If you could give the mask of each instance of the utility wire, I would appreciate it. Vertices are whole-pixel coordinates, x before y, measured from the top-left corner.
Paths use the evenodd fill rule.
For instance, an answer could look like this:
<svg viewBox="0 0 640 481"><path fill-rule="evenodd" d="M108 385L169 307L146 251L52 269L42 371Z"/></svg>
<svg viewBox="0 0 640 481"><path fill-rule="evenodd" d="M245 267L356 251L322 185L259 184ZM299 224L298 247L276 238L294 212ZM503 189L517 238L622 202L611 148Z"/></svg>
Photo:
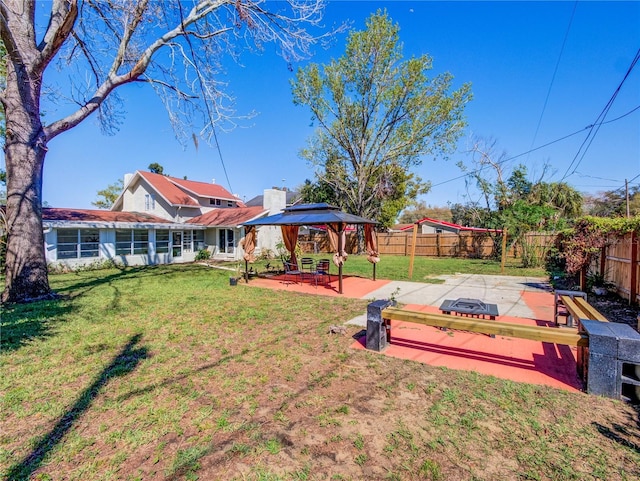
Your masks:
<svg viewBox="0 0 640 481"><path fill-rule="evenodd" d="M495 163L499 165L518 158L549 146L581 133L594 127L595 125L591 124L579 130L547 143L522 153L497 162ZM461 179L480 172L483 168L478 169L435 184L431 184L431 188L436 187ZM601 125L613 123L631 114L640 109L640 105L639 105L629 111L611 120L601 122ZM639 173L635 178L640 177Z"/></svg>
<svg viewBox="0 0 640 481"><path fill-rule="evenodd" d="M586 154L595 137L604 121L617 96L620 91L622 86L627 79L640 58L640 48L636 53L625 75L605 106L596 119L585 139L584 139L572 161L567 168L561 180L561 181L576 171Z"/></svg>
<svg viewBox="0 0 640 481"><path fill-rule="evenodd" d="M570 19L565 34L560 51L554 70L551 81L547 91L543 106L536 128L533 139L531 145L530 149L535 145L541 124L548 102L550 95L555 79L562 57L565 47L568 36L571 28L575 13L578 4L578 0L575 0L574 4Z"/></svg>
<svg viewBox="0 0 640 481"><path fill-rule="evenodd" d="M225 177L231 193L233 193L224 160L221 151L216 132L212 114L206 98L206 94L204 88L204 83L197 61L192 43L190 37L190 35L185 33L185 38L189 47L194 67L198 77L199 85L203 98L208 118L211 124L211 128L213 133L214 139L222 166ZM184 18L181 2L178 2L181 23L184 32Z"/></svg>

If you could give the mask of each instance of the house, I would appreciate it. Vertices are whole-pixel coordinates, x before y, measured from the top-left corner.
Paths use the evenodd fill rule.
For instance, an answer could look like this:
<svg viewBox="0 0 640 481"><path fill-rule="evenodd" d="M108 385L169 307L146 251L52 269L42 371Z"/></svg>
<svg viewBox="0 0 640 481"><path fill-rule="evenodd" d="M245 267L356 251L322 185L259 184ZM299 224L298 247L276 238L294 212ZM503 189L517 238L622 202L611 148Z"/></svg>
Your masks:
<svg viewBox="0 0 640 481"><path fill-rule="evenodd" d="M500 230L464 226L457 224L426 217L417 221L416 224L421 227L420 233L424 234L443 233L451 233L458 234L461 232L494 232L498 233L502 231ZM409 231L413 229L413 224L405 224L397 226L397 231Z"/></svg>
<svg viewBox="0 0 640 481"><path fill-rule="evenodd" d="M206 249L218 260L241 260L244 253L239 245L244 233L243 223L282 211L286 206L286 192L276 189L266 189L262 196L263 206L245 206L241 200L217 184L185 180L148 172L139 171L125 175L124 189L110 211L73 209L43 209L43 223L45 230L45 248L48 262L66 265L72 267L108 260L128 265L193 262L199 250ZM282 240L280 228L264 225L258 229L256 252L276 251L276 247Z"/></svg>
<svg viewBox="0 0 640 481"><path fill-rule="evenodd" d="M131 212L120 212L97 210L43 208L43 223L45 239L45 250L47 261L54 264L62 264L72 268L109 260L126 265L150 265L193 260L198 249L204 246L203 241L204 227L173 222L150 214Z"/></svg>
<svg viewBox="0 0 640 481"><path fill-rule="evenodd" d="M186 180L149 172L137 171L133 174L125 174L123 191L113 204L111 211L144 212L177 222L181 222L201 215L212 210L244 207L243 202L219 184L194 181Z"/></svg>

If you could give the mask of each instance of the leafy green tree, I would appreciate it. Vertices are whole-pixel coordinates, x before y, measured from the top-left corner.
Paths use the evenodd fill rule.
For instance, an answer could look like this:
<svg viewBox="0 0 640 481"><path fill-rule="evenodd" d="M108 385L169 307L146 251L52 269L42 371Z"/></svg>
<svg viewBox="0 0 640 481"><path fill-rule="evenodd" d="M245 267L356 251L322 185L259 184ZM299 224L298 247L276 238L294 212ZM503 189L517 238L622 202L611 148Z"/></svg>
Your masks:
<svg viewBox="0 0 640 481"><path fill-rule="evenodd" d="M453 77L447 73L430 78L426 75L432 67L432 59L427 55L402 61L402 46L399 40L399 28L384 12L378 11L367 20L367 30L350 32L344 55L324 65L312 64L298 70L292 86L294 104L309 107L318 128L301 156L315 165L317 180L331 186L342 208L354 214L378 220L384 225L391 225L412 199L428 190L429 185L411 173L411 168L419 164L424 156L445 154L453 148L465 124L463 110L471 96L469 84L452 91Z"/></svg>
<svg viewBox="0 0 640 481"><path fill-rule="evenodd" d="M167 108L176 133L184 141L195 130L206 139L212 138L213 128L232 121L233 110L219 80L223 55L230 54L234 59L240 48L260 49L271 41L287 62L309 56L311 45L319 38L307 31L306 27L320 27L323 0L310 0L275 3L259 0L208 0L180 1L122 0L114 2L55 0L40 3L33 0L3 0L0 4L0 39L6 48L6 84L0 93L0 98L6 117L7 220L8 240L3 301L24 302L51 296L47 273L42 224L42 174L50 140L96 115L105 133L115 133L121 120L118 93L123 85L138 83L153 87ZM57 96L60 103L70 100L57 111L64 112L62 118L48 119L42 116L41 101L51 75L44 74L57 63L68 72L69 82L55 87L66 91Z"/></svg>
<svg viewBox="0 0 640 481"><path fill-rule="evenodd" d="M332 187L327 183L321 180L314 182L308 179L306 179L303 185L296 189L300 192L302 203L327 203L333 205L338 205L339 202Z"/></svg>
<svg viewBox="0 0 640 481"><path fill-rule="evenodd" d="M554 231L565 227L568 221L581 215L582 195L566 183L548 183L542 180L546 169L538 180L530 180L525 165L517 165L509 171L505 153L497 154L495 141L480 140L476 142L472 150L472 169L460 163L462 170L471 170L470 175L475 181L481 193L484 203L481 207L479 203L456 207L453 218L466 216L465 221L471 219L475 221L475 226L499 230L506 228L511 244L518 242L523 248L523 263L527 266L532 266L540 260L540 256L535 253L535 246L528 245L527 233L531 231ZM495 247L499 246L502 233L489 233L493 238ZM498 255L500 250L496 249L494 254Z"/></svg>
<svg viewBox="0 0 640 481"><path fill-rule="evenodd" d="M163 166L158 163L154 162L154 163L149 164L148 168L150 172L158 174L163 175L164 171Z"/></svg>
<svg viewBox="0 0 640 481"><path fill-rule="evenodd" d="M474 227L481 227L488 228L496 223L491 221L492 211L488 208L484 207L477 202L468 202L464 204L460 203L455 203L450 206L452 222L463 226Z"/></svg>
<svg viewBox="0 0 640 481"><path fill-rule="evenodd" d="M114 183L109 185L104 189L98 191L97 193L98 199L91 204L100 209L110 209L113 205L119 196L122 192L124 187L124 183L122 179L120 179Z"/></svg>
<svg viewBox="0 0 640 481"><path fill-rule="evenodd" d="M627 206L626 193L624 189L617 189L615 190L600 192L598 194L585 197L585 211L587 215L598 217L626 217ZM631 218L640 215L640 186L632 186L629 190L629 211Z"/></svg>
<svg viewBox="0 0 640 481"><path fill-rule="evenodd" d="M452 213L450 207L441 207L428 205L423 200L418 202L413 202L411 206L404 210L400 216L398 222L404 224L413 223L426 217L449 222L452 222Z"/></svg>

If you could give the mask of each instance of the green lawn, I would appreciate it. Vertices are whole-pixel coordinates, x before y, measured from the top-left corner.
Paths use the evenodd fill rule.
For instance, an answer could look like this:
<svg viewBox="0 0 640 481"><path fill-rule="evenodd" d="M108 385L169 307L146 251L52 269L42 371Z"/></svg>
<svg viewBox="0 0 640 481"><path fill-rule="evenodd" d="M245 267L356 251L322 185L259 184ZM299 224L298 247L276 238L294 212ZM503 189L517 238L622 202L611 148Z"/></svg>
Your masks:
<svg viewBox="0 0 640 481"><path fill-rule="evenodd" d="M195 265L176 265L51 275L51 285L64 297L60 300L4 307L2 312L0 474L6 480L364 480L635 480L640 478L640 439L637 410L621 402L424 365L352 348L355 326L344 336L328 334L328 328L365 312L366 301L296 294L241 285L230 287L227 272Z"/></svg>
<svg viewBox="0 0 640 481"><path fill-rule="evenodd" d="M415 257L414 261L413 276L409 279L409 271L410 257L404 256L382 256L376 268L376 276L381 279L404 280L412 280L418 282L433 282L433 278L440 275L460 273L471 274L501 275L501 266L499 261L476 259ZM367 261L366 256L352 255L348 259L343 268L344 274L368 277L372 276L372 264ZM505 275L539 277L547 277L543 268L523 268L520 261L516 259L509 259L505 266ZM252 266L260 272L264 271L267 262L282 269L281 263L273 261L258 261ZM331 259L331 255L324 254L312 255L304 254L303 257L311 257L315 259L327 258ZM331 270L337 269L332 265Z"/></svg>

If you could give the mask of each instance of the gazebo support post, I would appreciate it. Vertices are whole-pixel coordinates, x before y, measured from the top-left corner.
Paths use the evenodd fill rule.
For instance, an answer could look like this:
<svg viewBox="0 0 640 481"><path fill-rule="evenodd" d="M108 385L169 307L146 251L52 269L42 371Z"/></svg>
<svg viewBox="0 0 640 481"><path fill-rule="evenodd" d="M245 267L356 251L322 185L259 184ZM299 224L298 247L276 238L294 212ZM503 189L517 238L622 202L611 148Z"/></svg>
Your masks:
<svg viewBox="0 0 640 481"><path fill-rule="evenodd" d="M342 244L342 233L344 232L344 228L343 224L339 224L338 235L338 256L341 256L344 247ZM339 294L343 294L343 267L341 262L338 267L339 273Z"/></svg>

